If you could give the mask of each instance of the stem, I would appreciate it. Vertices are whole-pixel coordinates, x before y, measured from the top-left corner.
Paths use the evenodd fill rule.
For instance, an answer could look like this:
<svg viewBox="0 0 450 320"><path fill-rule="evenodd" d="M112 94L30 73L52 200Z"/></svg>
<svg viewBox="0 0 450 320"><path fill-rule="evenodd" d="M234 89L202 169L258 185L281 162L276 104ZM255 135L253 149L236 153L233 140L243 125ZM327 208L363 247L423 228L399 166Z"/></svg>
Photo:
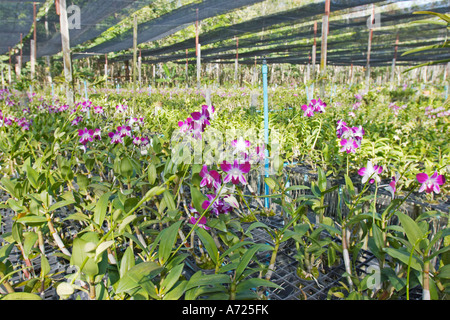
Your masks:
<svg viewBox="0 0 450 320"><path fill-rule="evenodd" d="M350 288L353 284L351 278L351 270L349 254L348 250L347 237L347 231L345 227L343 225L342 230L342 241L343 255L346 272L348 273L348 281Z"/></svg>
<svg viewBox="0 0 450 320"><path fill-rule="evenodd" d="M265 280L270 280L272 273L273 273L277 255L277 253L279 249L280 242L278 238L277 238L275 243L275 247L272 253L272 254L269 266L268 271L265 278L267 279Z"/></svg>

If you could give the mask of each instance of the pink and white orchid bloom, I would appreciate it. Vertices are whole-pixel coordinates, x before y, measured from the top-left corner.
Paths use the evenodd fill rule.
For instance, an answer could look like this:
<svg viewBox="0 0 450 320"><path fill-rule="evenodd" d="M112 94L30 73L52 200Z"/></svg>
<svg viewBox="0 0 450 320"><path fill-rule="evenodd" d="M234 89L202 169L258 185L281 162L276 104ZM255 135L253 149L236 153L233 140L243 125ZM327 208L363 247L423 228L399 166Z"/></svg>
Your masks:
<svg viewBox="0 0 450 320"><path fill-rule="evenodd" d="M108 134L111 139L111 143L115 143L115 144L119 143L123 143L122 137L123 138L122 134L118 131L114 131L116 132L109 132L109 134Z"/></svg>
<svg viewBox="0 0 450 320"><path fill-rule="evenodd" d="M427 193L432 193L433 191L437 194L441 193L440 192L440 186L444 184L446 180L444 175L439 175L437 171L435 171L433 175L431 177L429 176L425 173L420 173L416 175L416 178L418 182L422 184L422 185L419 190L419 192L427 191L425 192Z"/></svg>
<svg viewBox="0 0 450 320"><path fill-rule="evenodd" d="M202 179L200 183L200 187L205 187L205 186L211 189L211 188L215 187L217 189L220 184L221 180L221 176L218 172L214 170L208 171L207 165L203 165L202 169L199 173L199 174L202 178Z"/></svg>
<svg viewBox="0 0 450 320"><path fill-rule="evenodd" d="M238 184L239 182L245 185L247 182L244 176L244 174L249 172L251 168L251 166L249 162L245 162L244 164L239 164L237 160L235 160L232 166L231 164L230 164L225 161L220 165L221 169L228 174L226 176L224 179L224 183L227 183L231 181L234 184Z"/></svg>
<svg viewBox="0 0 450 320"><path fill-rule="evenodd" d="M342 139L340 142L340 143L342 147L340 150L342 152L346 151L348 153L354 153L358 147L358 144L355 139L351 138L347 138L349 139Z"/></svg>
<svg viewBox="0 0 450 320"><path fill-rule="evenodd" d="M373 162L369 160L367 163L367 166L360 169L359 168L358 174L362 176L363 177L361 182L364 184L369 180L369 183L373 184L376 180L378 184L381 180L381 179L378 175L379 173L380 175L383 169L381 166L371 164Z"/></svg>
<svg viewBox="0 0 450 320"><path fill-rule="evenodd" d="M94 130L85 128L83 129L78 130L78 134L80 137L80 138L79 142L84 145L85 144L88 142L93 142Z"/></svg>

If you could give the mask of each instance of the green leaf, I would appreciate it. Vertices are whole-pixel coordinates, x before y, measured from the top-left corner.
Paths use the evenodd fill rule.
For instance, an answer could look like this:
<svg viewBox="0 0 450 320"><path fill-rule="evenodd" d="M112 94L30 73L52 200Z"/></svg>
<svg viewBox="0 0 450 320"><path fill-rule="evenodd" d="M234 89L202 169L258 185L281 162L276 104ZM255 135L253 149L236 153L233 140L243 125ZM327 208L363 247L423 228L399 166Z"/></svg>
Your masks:
<svg viewBox="0 0 450 320"><path fill-rule="evenodd" d="M133 175L133 168L131 160L127 157L124 157L120 162L120 174L124 177L128 179Z"/></svg>
<svg viewBox="0 0 450 320"><path fill-rule="evenodd" d="M239 279L240 278L246 268L256 252L258 251L267 250L274 250L271 246L263 244L255 244L245 252L240 261L236 269L235 279Z"/></svg>
<svg viewBox="0 0 450 320"><path fill-rule="evenodd" d="M156 166L152 163L151 163L148 168L148 179L150 184L153 185L155 182L157 177Z"/></svg>
<svg viewBox="0 0 450 320"><path fill-rule="evenodd" d="M40 277L43 278L51 271L51 268L48 260L45 255L42 254L40 255L41 259L41 272Z"/></svg>
<svg viewBox="0 0 450 320"><path fill-rule="evenodd" d="M450 23L450 15L448 14L443 14L435 12L429 11L415 11L417 12L413 12L413 14L425 14L432 15L436 16L445 21L448 23Z"/></svg>
<svg viewBox="0 0 450 320"><path fill-rule="evenodd" d="M44 216L29 215L31 214L27 215L18 219L17 218L17 222L24 223L24 224L35 223L45 223L47 222L47 218Z"/></svg>
<svg viewBox="0 0 450 320"><path fill-rule="evenodd" d="M200 286L213 286L219 284L227 284L231 283L231 279L230 276L223 274L217 274L203 275L201 271L198 271L190 278L186 286L186 291L193 288Z"/></svg>
<svg viewBox="0 0 450 320"><path fill-rule="evenodd" d="M408 216L400 212L395 212L398 217L403 228L404 229L409 242L413 245L420 239L424 238L424 234L417 223L411 218Z"/></svg>
<svg viewBox="0 0 450 320"><path fill-rule="evenodd" d="M133 267L135 266L135 261L133 249L130 245L127 249L126 249L121 261L119 272L121 279L125 274L125 273Z"/></svg>
<svg viewBox="0 0 450 320"><path fill-rule="evenodd" d="M121 234L126 227L128 225L134 220L138 217L135 215L131 215L129 216L128 216L120 223L118 233Z"/></svg>
<svg viewBox="0 0 450 320"><path fill-rule="evenodd" d="M318 167L317 166L318 175L318 179L317 184L319 188L322 193L325 192L327 185L327 181L325 173L322 168Z"/></svg>
<svg viewBox="0 0 450 320"><path fill-rule="evenodd" d="M117 286L116 293L121 293L129 291L138 287L144 282L149 281L163 270L157 263L151 261L149 262L143 262L136 265L129 269L121 278Z"/></svg>
<svg viewBox="0 0 450 320"><path fill-rule="evenodd" d="M162 231L161 232L161 240L159 248L159 255L158 255L161 265L165 263L169 257L171 253L177 237L179 228L182 222L181 220L168 227Z"/></svg>
<svg viewBox="0 0 450 320"><path fill-rule="evenodd" d="M95 253L95 258L97 258L106 250L112 245L114 244L114 240L110 240L100 243L97 247Z"/></svg>
<svg viewBox="0 0 450 320"><path fill-rule="evenodd" d="M111 192L109 191L100 196L99 200L98 200L94 211L93 220L96 224L101 226L102 225L105 218L108 206L109 200L110 195L111 197Z"/></svg>
<svg viewBox="0 0 450 320"><path fill-rule="evenodd" d="M170 290L175 284L179 279L181 275L183 270L184 264L180 264L171 269L168 274L161 283L161 287L160 292L163 293L169 292Z"/></svg>
<svg viewBox="0 0 450 320"><path fill-rule="evenodd" d="M310 187L303 185L296 185L289 187L285 189L286 192L290 191L299 190L309 190L310 188Z"/></svg>
<svg viewBox="0 0 450 320"><path fill-rule="evenodd" d="M167 190L163 192L163 198L169 211L173 211L177 209L176 206L173 195L172 194L169 190Z"/></svg>
<svg viewBox="0 0 450 320"><path fill-rule="evenodd" d="M217 264L218 249L216 245L212 236L205 230L201 228L196 228L195 231L199 237L203 244L211 259L214 263L215 264Z"/></svg>
<svg viewBox="0 0 450 320"><path fill-rule="evenodd" d="M384 248L383 251L384 251L392 257L397 259L399 260L406 265L408 265L409 264L410 252L406 251L404 248L400 249L396 249L392 248L388 247L390 248ZM413 255L411 262L411 268L412 268L420 272L423 270L423 263L417 256Z"/></svg>
<svg viewBox="0 0 450 320"><path fill-rule="evenodd" d="M203 202L206 200L208 200L207 197L202 194L195 186L191 186L190 190L191 192L192 201L195 209L201 214L205 211L204 210L202 207Z"/></svg>
<svg viewBox="0 0 450 320"><path fill-rule="evenodd" d="M24 292L14 292L16 293L11 293L4 296L1 300L42 300L40 296L36 294Z"/></svg>
<svg viewBox="0 0 450 320"><path fill-rule="evenodd" d="M271 281L265 279L255 278L251 278L240 282L239 283L236 287L236 292L240 292L250 290L254 288L261 287L270 287L282 290L284 289L280 286L276 284Z"/></svg>
<svg viewBox="0 0 450 320"><path fill-rule="evenodd" d="M123 205L125 213L127 213L131 211L139 202L139 199L134 197L132 198L127 198L124 203Z"/></svg>
<svg viewBox="0 0 450 320"><path fill-rule="evenodd" d="M350 179L348 175L345 175L345 181L347 190L352 198L353 197L355 196L355 191L352 180Z"/></svg>
<svg viewBox="0 0 450 320"><path fill-rule="evenodd" d="M39 176L37 172L31 167L27 165L26 167L26 171L28 180L35 190L39 188L39 182L38 180Z"/></svg>
<svg viewBox="0 0 450 320"><path fill-rule="evenodd" d="M74 265L80 268L87 257L87 254L85 250L85 245L89 242L85 240L80 238L75 238L73 242L72 249L72 255L70 261L71 265ZM99 272L98 266L94 259L88 258L86 263L81 271L85 273L86 275L91 276L95 276Z"/></svg>
<svg viewBox="0 0 450 320"><path fill-rule="evenodd" d="M275 181L270 177L265 177L264 180L267 185L268 185L271 190L276 190L276 188L277 186Z"/></svg>
<svg viewBox="0 0 450 320"><path fill-rule="evenodd" d="M63 207L76 203L75 202L74 200L61 200L63 201L59 201L50 206L50 209L49 207L48 212L51 212Z"/></svg>
<svg viewBox="0 0 450 320"><path fill-rule="evenodd" d="M28 257L31 252L31 250L36 243L38 236L36 232L26 232L23 234L24 238L23 249L25 257L28 258Z"/></svg>
<svg viewBox="0 0 450 320"><path fill-rule="evenodd" d="M442 267L438 270L436 276L443 279L450 279L450 265L446 265Z"/></svg>

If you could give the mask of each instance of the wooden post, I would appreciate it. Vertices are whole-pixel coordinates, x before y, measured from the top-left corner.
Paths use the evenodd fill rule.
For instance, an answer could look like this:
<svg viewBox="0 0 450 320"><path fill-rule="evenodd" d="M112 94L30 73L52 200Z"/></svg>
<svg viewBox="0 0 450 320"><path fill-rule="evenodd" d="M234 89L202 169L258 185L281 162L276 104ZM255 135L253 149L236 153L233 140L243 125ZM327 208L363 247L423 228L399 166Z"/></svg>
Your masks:
<svg viewBox="0 0 450 320"><path fill-rule="evenodd" d="M33 80L35 76L35 70L37 50L37 28L36 11L36 7L37 3L35 1L33 4L33 29L34 27L33 34L33 40L31 40L31 67L31 79Z"/></svg>
<svg viewBox="0 0 450 320"><path fill-rule="evenodd" d="M35 76L35 67L36 61L35 59L36 55L35 48L36 48L34 43L36 42L32 39L30 41L30 66L31 76L31 80L34 80Z"/></svg>
<svg viewBox="0 0 450 320"><path fill-rule="evenodd" d="M72 70L71 58L70 45L70 41L68 25L68 21L66 7L66 0L59 0L60 25L60 29L62 44L63 56L64 68L64 72L66 84L66 89L67 105L74 105L73 85Z"/></svg>
<svg viewBox="0 0 450 320"><path fill-rule="evenodd" d="M325 3L325 13L322 18L322 35L321 52L321 56L320 71L322 80L321 81L320 92L320 96L323 97L325 93L325 82L324 78L326 75L327 53L327 38L329 30L329 22L330 4L330 0L326 0Z"/></svg>

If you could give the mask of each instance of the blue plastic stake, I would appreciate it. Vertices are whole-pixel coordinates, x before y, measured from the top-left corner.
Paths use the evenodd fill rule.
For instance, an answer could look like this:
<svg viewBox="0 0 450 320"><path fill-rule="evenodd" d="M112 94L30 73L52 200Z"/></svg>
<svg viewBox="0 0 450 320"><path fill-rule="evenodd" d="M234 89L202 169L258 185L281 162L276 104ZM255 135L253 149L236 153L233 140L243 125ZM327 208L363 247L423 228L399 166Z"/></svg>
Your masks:
<svg viewBox="0 0 450 320"><path fill-rule="evenodd" d="M149 85L149 95L151 98L151 85Z"/></svg>
<svg viewBox="0 0 450 320"><path fill-rule="evenodd" d="M448 98L448 92L449 90L448 85L445 85L445 100L449 99Z"/></svg>
<svg viewBox="0 0 450 320"><path fill-rule="evenodd" d="M266 147L265 148L265 177L269 177L269 161L268 156L269 158L268 146L269 142L268 125L268 117L269 113L268 106L268 92L267 75L268 71L267 64L266 60L264 58L262 67L263 83L263 90L264 112L264 139ZM269 198L265 197L265 208L269 208ZM265 195L268 196L269 194L269 188L267 184L265 184Z"/></svg>
<svg viewBox="0 0 450 320"><path fill-rule="evenodd" d="M51 86L52 92L52 99L54 102L54 85L52 82Z"/></svg>

